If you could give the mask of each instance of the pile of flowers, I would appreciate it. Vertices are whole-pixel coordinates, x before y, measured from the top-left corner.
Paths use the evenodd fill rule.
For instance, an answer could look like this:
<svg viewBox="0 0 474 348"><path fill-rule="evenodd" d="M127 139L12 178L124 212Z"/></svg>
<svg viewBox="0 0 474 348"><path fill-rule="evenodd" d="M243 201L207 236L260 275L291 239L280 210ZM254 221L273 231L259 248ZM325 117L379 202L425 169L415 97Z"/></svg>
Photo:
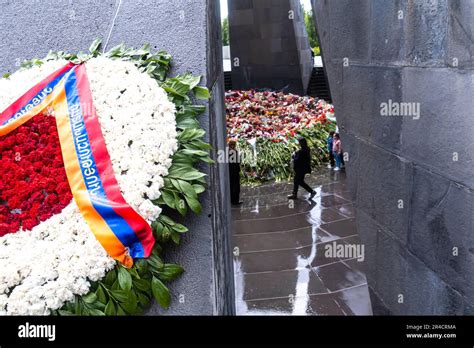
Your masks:
<svg viewBox="0 0 474 348"><path fill-rule="evenodd" d="M247 91L230 91L226 93L226 108L228 136L232 138L241 139L250 139L259 137L268 138L277 141L282 141L295 136L299 130L311 128L319 124L324 123L327 119L334 120L334 109L332 105L321 99L278 92L257 92L253 90Z"/></svg>
<svg viewBox="0 0 474 348"><path fill-rule="evenodd" d="M198 161L212 162L208 156L209 145L201 141L204 134L196 120L196 116L204 111L204 107L192 104L191 94L204 99L208 97L207 89L197 86L201 78L188 75L166 79L171 57L162 51L152 55L148 45L139 50L128 49L121 44L102 56L98 50L101 42L95 41L88 54L51 53L46 59L26 62L24 68L10 76L0 80L0 110L4 109L35 84L70 61L85 61L92 94L104 138L120 188L127 203L151 225L157 242L151 258L137 260L131 270L119 265L107 254L88 227L72 197L65 172L54 117L50 115L38 115L13 132L0 138L0 314L43 315L49 314L76 315L116 315L138 313L150 303L152 296L164 308L168 308L171 297L164 283L177 277L184 271L179 265L163 263L159 255L165 242L179 243L181 234L188 229L162 213L162 209L175 210L185 216L189 208L198 214L201 209L197 196L204 191L205 175L193 168ZM163 195L169 196L172 191L172 199L164 200ZM180 175L185 170L188 176Z"/></svg>
<svg viewBox="0 0 474 348"><path fill-rule="evenodd" d="M250 91L230 91L226 93L226 110L227 132L228 139L237 139L242 159L242 179L246 182L258 182L272 179L281 180L288 180L292 174L290 163L292 153L298 149L297 139L301 136L306 138L312 150L312 156L313 166L321 165L326 159L326 139L330 131L335 129L334 106L321 99L278 92L248 90Z"/></svg>

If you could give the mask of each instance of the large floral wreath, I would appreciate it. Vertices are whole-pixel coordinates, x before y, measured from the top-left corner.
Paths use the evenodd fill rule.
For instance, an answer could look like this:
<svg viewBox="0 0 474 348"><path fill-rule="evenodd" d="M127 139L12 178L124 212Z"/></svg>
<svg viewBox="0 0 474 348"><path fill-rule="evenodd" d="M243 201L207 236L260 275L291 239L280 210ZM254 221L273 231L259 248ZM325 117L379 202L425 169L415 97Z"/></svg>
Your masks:
<svg viewBox="0 0 474 348"><path fill-rule="evenodd" d="M8 135L0 136L0 314L27 315L119 315L139 313L150 304L153 297L162 308L169 308L171 297L165 283L178 277L184 270L178 265L165 263L160 257L163 245L170 241L179 244L181 235L188 229L168 216L187 215L188 208L197 214L202 210L197 196L205 190L205 175L194 168L198 161L213 163L208 155L209 145L202 140L206 132L201 129L196 117L205 111L204 105L194 105L194 98L207 99L209 94L206 88L198 86L200 79L189 74L167 79L171 58L166 52L152 53L148 45L136 50L120 45L103 54L99 52L100 40L95 40L88 54L51 53L44 59L25 62L19 71L0 80L0 110L4 110L28 89L68 62L85 64L95 107L116 178L126 201L152 228L156 242L150 257L135 260L134 266L128 269L110 257L89 229L73 199L66 175L54 118L45 113L36 116Z"/></svg>

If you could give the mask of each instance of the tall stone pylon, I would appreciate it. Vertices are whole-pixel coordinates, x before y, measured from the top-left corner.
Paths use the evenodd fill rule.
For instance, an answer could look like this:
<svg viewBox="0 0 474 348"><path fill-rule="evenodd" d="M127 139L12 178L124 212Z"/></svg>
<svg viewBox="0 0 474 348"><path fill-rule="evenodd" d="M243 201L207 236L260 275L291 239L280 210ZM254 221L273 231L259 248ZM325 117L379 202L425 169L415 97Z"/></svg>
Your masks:
<svg viewBox="0 0 474 348"><path fill-rule="evenodd" d="M474 315L474 143L474 75L473 52L474 2L470 0L442 0L432 1L410 0L312 0L323 57L346 155L347 173L357 204L357 227L365 247L366 271L375 313L435 315Z"/></svg>
<svg viewBox="0 0 474 348"><path fill-rule="evenodd" d="M229 10L230 45L232 69L232 85L234 89L265 88L300 94L305 94L307 89L312 70L313 64L301 6L299 0L228 0Z"/></svg>

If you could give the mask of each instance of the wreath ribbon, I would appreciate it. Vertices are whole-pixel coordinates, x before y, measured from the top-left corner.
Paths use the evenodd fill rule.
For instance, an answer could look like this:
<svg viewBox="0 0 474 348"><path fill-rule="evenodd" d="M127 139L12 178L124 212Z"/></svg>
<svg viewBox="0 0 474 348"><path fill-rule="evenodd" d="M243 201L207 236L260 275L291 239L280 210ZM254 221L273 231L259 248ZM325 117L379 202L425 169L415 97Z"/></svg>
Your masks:
<svg viewBox="0 0 474 348"><path fill-rule="evenodd" d="M82 215L95 236L110 256L128 267L133 266L133 258L144 258L151 254L155 241L149 224L126 203L114 174L112 165L93 102L85 66L68 63L32 88L0 114L0 136L6 135L46 109L54 111L66 173L71 191Z"/></svg>

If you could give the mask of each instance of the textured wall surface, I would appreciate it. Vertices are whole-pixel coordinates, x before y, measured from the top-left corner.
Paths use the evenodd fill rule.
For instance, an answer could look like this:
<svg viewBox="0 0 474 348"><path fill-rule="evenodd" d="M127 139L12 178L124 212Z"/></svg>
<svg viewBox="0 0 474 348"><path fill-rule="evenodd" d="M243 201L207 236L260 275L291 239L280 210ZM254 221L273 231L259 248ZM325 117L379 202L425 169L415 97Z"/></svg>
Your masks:
<svg viewBox="0 0 474 348"><path fill-rule="evenodd" d="M344 147L349 156L347 163L352 193L357 199L359 233L366 247L367 276L374 297L372 302L385 307L393 314L473 314L474 292L474 142L474 99L473 48L474 2L469 0L393 0L312 0L323 55ZM404 116L381 116L381 104L390 101L398 103L417 103L420 107L419 117L414 113Z"/></svg>
<svg viewBox="0 0 474 348"><path fill-rule="evenodd" d="M7 72L15 71L22 60L46 55L50 49L70 51L86 50L95 38L102 38L105 43L110 36L108 47L124 42L128 45L137 47L149 42L155 49L164 49L174 56L173 74L188 72L203 76L203 81L213 92L213 97L208 104L209 111L200 117L202 127L208 131L208 139L214 147L214 152L225 147L224 136L225 130L223 98L222 63L220 48L220 31L218 2L211 0L143 0L139 1L87 0L74 1L62 0L0 0L0 71L2 75ZM202 166L209 175L209 189L201 198L203 213L199 216L189 216L185 224L191 229L180 246L169 250L165 256L167 261L181 263L187 272L178 280L170 284L174 297L171 308L166 311L154 306L148 314L233 314L233 276L228 234L230 209L227 199L226 166Z"/></svg>
<svg viewBox="0 0 474 348"><path fill-rule="evenodd" d="M301 94L306 93L313 66L309 44L299 0L228 0L229 10L229 24L232 65L232 80L233 88L238 89L260 88L281 89L285 87L285 91ZM239 65L234 64L237 58Z"/></svg>

